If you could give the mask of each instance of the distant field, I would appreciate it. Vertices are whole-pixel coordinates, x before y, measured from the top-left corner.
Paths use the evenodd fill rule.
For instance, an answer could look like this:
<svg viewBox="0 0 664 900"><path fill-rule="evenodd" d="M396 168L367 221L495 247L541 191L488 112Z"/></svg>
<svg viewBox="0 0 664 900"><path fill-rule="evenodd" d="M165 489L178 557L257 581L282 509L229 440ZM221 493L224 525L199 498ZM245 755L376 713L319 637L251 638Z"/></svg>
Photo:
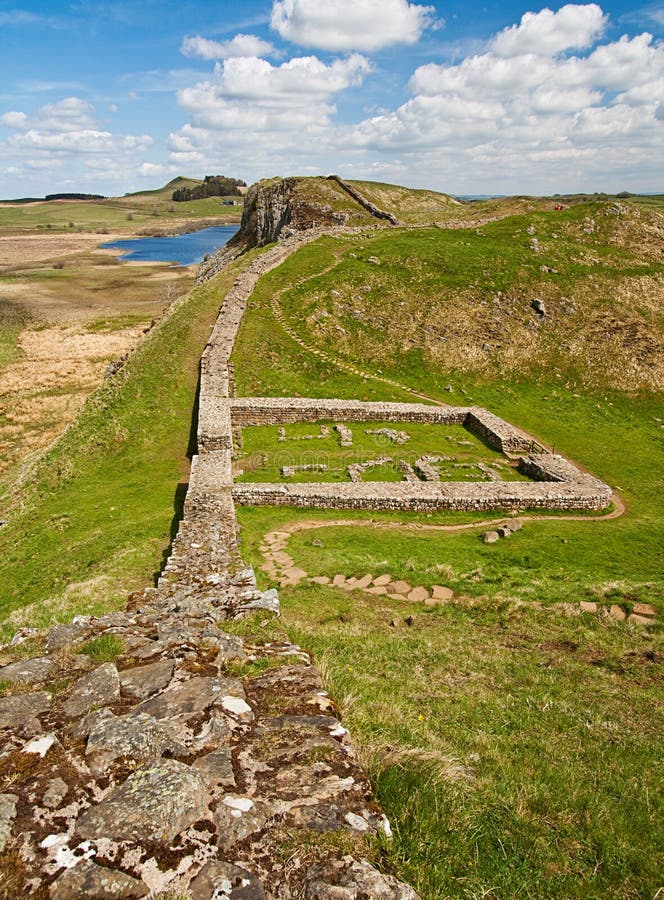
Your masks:
<svg viewBox="0 0 664 900"><path fill-rule="evenodd" d="M210 224L240 223L242 207L225 207L222 203L223 198L211 198L181 203L174 203L160 191L153 196L145 194L102 201L56 201L16 206L0 205L0 234L91 231L103 234L107 231L127 233L169 232L169 228L179 228L189 221L196 228L195 220L204 218L212 220Z"/></svg>

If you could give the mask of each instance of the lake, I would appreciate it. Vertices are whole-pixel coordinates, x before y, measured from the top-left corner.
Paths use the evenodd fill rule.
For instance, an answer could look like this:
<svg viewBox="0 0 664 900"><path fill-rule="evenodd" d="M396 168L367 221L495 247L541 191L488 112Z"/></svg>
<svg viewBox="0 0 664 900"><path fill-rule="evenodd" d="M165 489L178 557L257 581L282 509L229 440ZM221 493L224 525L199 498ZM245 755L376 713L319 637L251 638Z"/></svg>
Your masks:
<svg viewBox="0 0 664 900"><path fill-rule="evenodd" d="M210 227L197 231L169 237L150 237L121 240L100 245L106 249L116 249L124 251L118 258L122 260L135 261L166 261L185 266L200 263L207 254L211 254L229 241L239 231L239 225Z"/></svg>

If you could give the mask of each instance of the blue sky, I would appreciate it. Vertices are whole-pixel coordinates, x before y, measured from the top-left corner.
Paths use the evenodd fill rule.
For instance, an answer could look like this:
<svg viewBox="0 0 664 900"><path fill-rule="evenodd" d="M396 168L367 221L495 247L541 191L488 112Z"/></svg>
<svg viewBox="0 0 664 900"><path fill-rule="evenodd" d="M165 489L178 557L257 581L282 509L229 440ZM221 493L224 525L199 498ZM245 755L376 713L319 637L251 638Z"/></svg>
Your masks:
<svg viewBox="0 0 664 900"><path fill-rule="evenodd" d="M340 174L461 193L550 193L583 190L664 191L664 2L546 5L530 2L410 2L403 0L222 0L216 3L161 0L48 2L44 0L0 0L0 198L69 190L114 194L159 185L177 174L224 173L250 181L279 174Z"/></svg>

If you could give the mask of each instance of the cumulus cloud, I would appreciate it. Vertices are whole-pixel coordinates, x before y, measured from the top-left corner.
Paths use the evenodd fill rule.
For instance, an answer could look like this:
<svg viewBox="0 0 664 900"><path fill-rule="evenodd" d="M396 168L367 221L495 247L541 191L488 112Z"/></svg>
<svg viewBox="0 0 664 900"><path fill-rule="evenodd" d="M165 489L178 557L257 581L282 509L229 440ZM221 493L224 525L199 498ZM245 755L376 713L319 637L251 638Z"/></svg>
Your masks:
<svg viewBox="0 0 664 900"><path fill-rule="evenodd" d="M305 171L312 155L319 158L326 152L334 133L335 97L344 90L360 86L371 69L369 61L362 55L355 54L326 64L315 56L297 57L277 66L259 58L235 58L216 65L212 78L178 93L179 104L189 113L190 122L170 137L171 159L181 167L193 166L233 165L248 177L261 171L261 164L268 165L273 172L275 166Z"/></svg>
<svg viewBox="0 0 664 900"><path fill-rule="evenodd" d="M299 57L277 66L259 58L235 58L216 66L213 79L179 92L179 102L190 114L195 128L227 129L246 129L248 133L286 130L293 133L302 126L312 129L318 124L327 123L335 108L329 102L333 95L347 88L359 85L371 68L367 60L358 54L326 64L315 57Z"/></svg>
<svg viewBox="0 0 664 900"><path fill-rule="evenodd" d="M435 23L435 7L411 4L406 0L328 0L322 3L318 0L274 0L270 25L284 39L301 46L317 48L330 51L374 51L396 44L413 44L418 40L425 29Z"/></svg>
<svg viewBox="0 0 664 900"><path fill-rule="evenodd" d="M17 173L45 170L51 173L56 182L60 171L71 170L84 179L86 171L97 174L102 171L107 175L112 168L116 177L125 176L129 168L140 165L140 156L152 146L153 140L149 135L117 135L101 127L95 117L95 109L88 101L75 97L69 97L55 103L45 105L33 114L17 111L6 112L0 119L0 123L13 130L8 138L0 144L0 160Z"/></svg>
<svg viewBox="0 0 664 900"><path fill-rule="evenodd" d="M606 18L597 4L580 5L568 4L554 12L547 8L538 13L526 12L522 17L520 24L505 29L497 35L491 43L490 48L497 56L508 57L516 57L529 53L540 55L554 55L566 50L589 48L603 32L606 25Z"/></svg>
<svg viewBox="0 0 664 900"><path fill-rule="evenodd" d="M360 86L372 67L360 54L326 64L313 55L274 65L263 59L229 59L217 65L211 78L179 92L180 105L189 113L189 123L170 136L171 158L177 166L232 167L249 179L275 173L339 171L359 176L390 170L407 183L469 193L504 192L657 188L661 180L661 148L664 143L664 45L647 33L602 42L606 18L597 4L568 5L555 12L548 9L525 15L520 22L496 34L482 50L454 64L427 64L415 69L409 82L410 97L402 104L350 124L341 122L335 107L343 91ZM293 27L305 28L293 15L302 4L285 0ZM355 3L365 13L366 4Z"/></svg>
<svg viewBox="0 0 664 900"><path fill-rule="evenodd" d="M368 119L349 130L348 140L372 153L409 153L415 171L415 160L448 172L461 169L459 150L463 153L466 169L483 179L482 166L490 167L490 179L523 177L556 186L554 181L578 173L578 178L612 177L621 170L656 178L664 133L659 110L664 102L664 46L647 33L597 46L585 55L568 55L573 48L590 50L602 32L605 20L600 8L594 5L562 7L556 14L547 9L523 17L520 24L504 30L490 41L486 52L466 58L457 65L428 64L417 69L410 80L411 99L392 112ZM434 148L439 148L438 160L433 159Z"/></svg>
<svg viewBox="0 0 664 900"><path fill-rule="evenodd" d="M181 53L188 57L196 57L209 60L218 59L227 59L241 57L262 57L271 55L274 51L273 45L254 35L238 34L231 41L219 42L207 39L200 36L185 36L181 48Z"/></svg>

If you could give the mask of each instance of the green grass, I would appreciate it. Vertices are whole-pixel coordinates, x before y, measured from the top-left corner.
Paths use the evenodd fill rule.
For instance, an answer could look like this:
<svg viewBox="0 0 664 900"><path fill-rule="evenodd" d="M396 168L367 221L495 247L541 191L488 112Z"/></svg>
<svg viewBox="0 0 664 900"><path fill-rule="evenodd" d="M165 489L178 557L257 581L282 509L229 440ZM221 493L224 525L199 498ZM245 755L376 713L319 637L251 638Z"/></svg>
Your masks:
<svg viewBox="0 0 664 900"><path fill-rule="evenodd" d="M633 390L659 388L664 384L661 347L664 340L664 318L659 301L664 272L654 219L644 221L631 206L625 215L613 215L611 204L582 204L558 213L536 211L488 225L479 231L430 229L380 231L364 237L328 238L311 245L263 281L255 298L262 311L243 324L237 349L239 383L246 393L306 393L314 383L339 391L337 374L326 362L295 353L271 314L270 304L275 295L289 324L303 340L335 358L360 365L368 374L382 374L439 396L448 378L456 390L447 400L463 403L464 379L491 378L505 372L509 380L551 380L552 375L572 389L599 389L608 386ZM270 353L262 353L266 366L243 368L241 360L250 358L249 345L258 353L261 342L269 342ZM353 379L353 391L361 396L376 393L374 383ZM544 303L546 315L540 316L531 305L536 299ZM531 240L539 240L540 254L531 249Z"/></svg>
<svg viewBox="0 0 664 900"><path fill-rule="evenodd" d="M221 198L211 198L174 204L169 197L159 192L153 196L145 194L98 201L70 202L48 202L12 207L0 205L0 235L31 233L74 233L78 231L103 233L116 232L168 231L170 221L210 217L227 223L240 222L242 207L223 207Z"/></svg>
<svg viewBox="0 0 664 900"><path fill-rule="evenodd" d="M657 766L663 734L664 488L660 477L664 432L663 394L637 387L626 391L613 366L611 337L586 360L558 344L587 325L587 311L611 310L618 325L629 317L614 290L627 278L662 276L652 247L635 248L632 226L603 215L601 206L580 205L558 216L535 212L482 229L483 233L423 231L318 241L261 281L244 321L233 358L240 394L323 396L368 399L416 399L408 391L343 369L349 361L370 375L390 375L405 387L445 402L482 404L576 461L619 490L628 511L617 519L568 521L561 515L526 523L522 531L491 546L480 541L481 528L454 533L333 525L339 518L389 524L461 524L490 518L490 514L441 513L429 516L283 509L239 509L244 556L258 568L262 535L291 523L315 521L327 526L295 533L287 547L296 564L313 575L388 573L417 585L446 584L463 600L436 610L312 585L281 590L285 627L291 639L314 652L364 759L368 760L377 792L395 828L395 841L384 849L384 864L416 886L425 900L453 897L653 897L662 884L662 769ZM524 301L511 307L518 326L502 339L517 350L523 331L523 309L545 290L549 306L568 296L587 306L548 336L535 324L534 354L527 363L477 365L479 330L465 334L466 357L431 353L426 328L451 336L456 316L472 316L483 300L482 318L490 323L496 292ZM573 618L531 605L584 600L631 609L640 600L656 606L660 623L648 630L586 614ZM328 360L317 357L289 338L271 313L271 299L276 295L289 322L308 344L326 351ZM555 249L543 258L528 249L527 226L534 222L539 241ZM644 306L642 323L658 336L661 320ZM414 615L413 627L391 628L390 621ZM592 235L582 233L588 216L601 223ZM544 261L559 271L555 279L539 270ZM236 626L261 634L259 622ZM275 625L263 628L265 639L275 636Z"/></svg>
<svg viewBox="0 0 664 900"><path fill-rule="evenodd" d="M279 430L277 426L243 428L243 447L237 464L244 472L236 481L253 482L343 482L349 480L348 465L391 458L394 463L373 467L364 473L363 481L403 481L403 475L398 468L398 462L402 460L412 465L423 455L446 457L436 466L443 481L480 481L489 479L477 466L477 462L494 467L503 480L526 480L500 453L493 451L459 425L447 427L383 422L351 425L354 445L350 448L342 448L333 422L321 422L314 425L290 425L285 428L285 441L278 440ZM305 471L286 477L281 474L282 466L325 465L326 471ZM410 441L396 445L388 436L374 433L379 430L400 430L410 436ZM327 437L321 433L321 425L328 430Z"/></svg>
<svg viewBox="0 0 664 900"><path fill-rule="evenodd" d="M377 791L395 830L395 840L385 848L386 864L414 885L425 900L449 897L653 897L660 885L663 838L661 809L662 773L656 762L662 751L663 658L654 639L644 639L641 629L605 625L589 615L575 620L488 600L477 606L451 605L438 610L324 588L305 587L281 592L289 638L316 652L333 694L344 710L344 721L369 764ZM391 628L389 622L410 612L415 618L412 627Z"/></svg>
<svg viewBox="0 0 664 900"><path fill-rule="evenodd" d="M95 664L100 664L108 662L114 662L122 653L124 649L124 642L118 636L111 634L107 634L88 642L81 646L80 653L87 655L92 659Z"/></svg>
<svg viewBox="0 0 664 900"><path fill-rule="evenodd" d="M181 510L188 473L188 451L197 389L199 360L224 295L240 269L252 259L249 255L213 283L196 289L174 307L169 316L147 336L125 368L90 397L79 419L41 460L34 471L23 481L13 501L6 502L1 517L9 521L0 531L1 635L11 635L18 625L44 626L79 613L99 613L124 606L128 592L146 585L160 571Z"/></svg>

